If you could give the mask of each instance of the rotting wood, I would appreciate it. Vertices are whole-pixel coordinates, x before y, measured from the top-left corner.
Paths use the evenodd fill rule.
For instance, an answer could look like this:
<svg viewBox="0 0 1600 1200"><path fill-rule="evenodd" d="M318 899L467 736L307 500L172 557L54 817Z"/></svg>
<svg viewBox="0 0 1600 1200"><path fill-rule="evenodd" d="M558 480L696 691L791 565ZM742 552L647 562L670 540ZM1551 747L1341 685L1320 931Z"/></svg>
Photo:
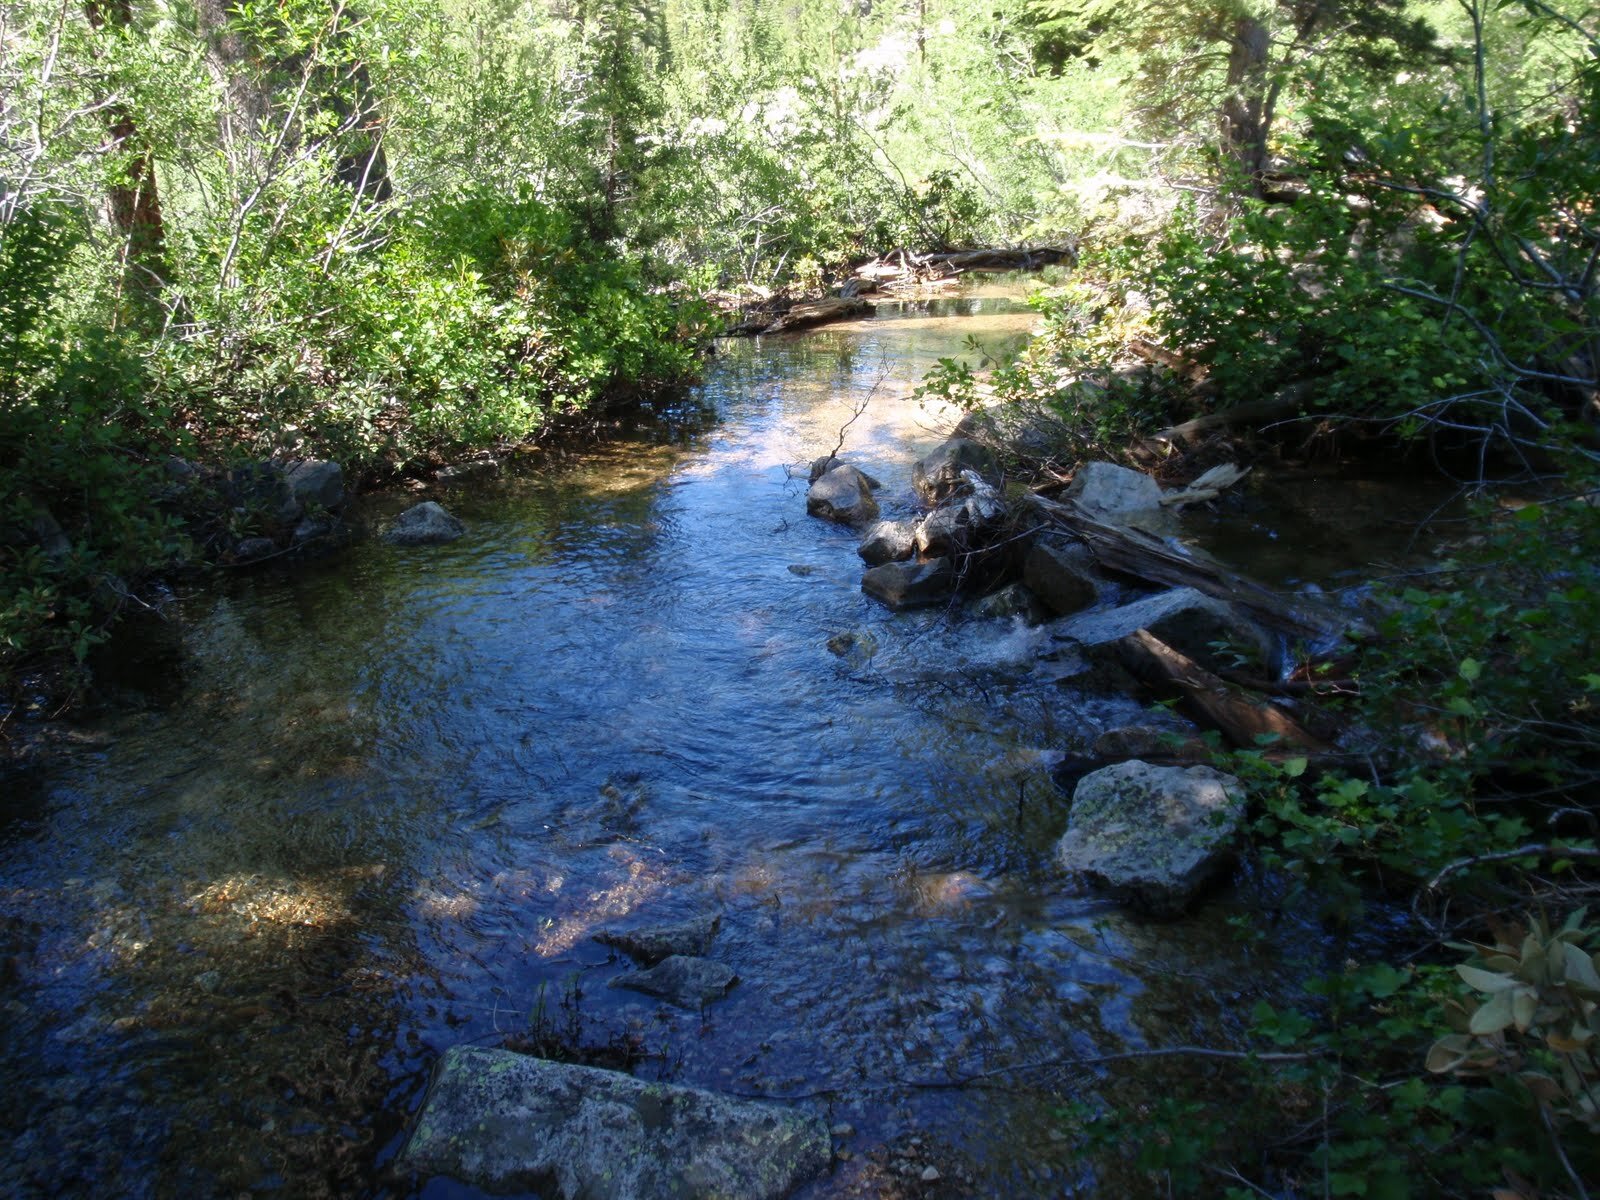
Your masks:
<svg viewBox="0 0 1600 1200"><path fill-rule="evenodd" d="M1054 500L1035 494L1029 500L1030 507L1051 524L1066 530L1086 544L1102 568L1162 586L1192 588L1238 607L1265 624L1295 637L1321 642L1332 640L1349 629L1354 622L1346 613L1304 598L1289 599L1194 552L1176 549L1160 536L1135 526L1113 525L1093 518L1071 501Z"/></svg>
<svg viewBox="0 0 1600 1200"><path fill-rule="evenodd" d="M1257 748L1267 736L1279 746L1301 749L1318 755L1332 751L1331 745L1315 737L1279 707L1220 679L1174 648L1142 628L1118 644L1125 667L1151 686L1175 688L1205 720L1219 729L1232 743L1243 748Z"/></svg>

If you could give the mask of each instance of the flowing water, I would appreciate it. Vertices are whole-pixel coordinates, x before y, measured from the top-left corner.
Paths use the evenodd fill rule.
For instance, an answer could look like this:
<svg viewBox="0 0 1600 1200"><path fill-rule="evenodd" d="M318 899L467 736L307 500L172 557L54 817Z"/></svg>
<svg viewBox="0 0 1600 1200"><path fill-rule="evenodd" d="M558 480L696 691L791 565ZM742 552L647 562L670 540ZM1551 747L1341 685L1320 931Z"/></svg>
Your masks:
<svg viewBox="0 0 1600 1200"><path fill-rule="evenodd" d="M861 595L854 534L804 515L805 463L836 445L882 480L885 512L911 511L909 464L941 438L951 418L911 399L910 387L938 357L1018 341L1032 320L1013 295L979 293L793 339L729 345L710 365L700 398L716 417L442 496L470 531L448 547L397 549L369 539L330 564L239 580L184 600L182 656L141 666L140 688L0 808L0 1091L7 1193L20 1196L463 1195L453 1183L400 1177L391 1163L441 1050L545 1034L631 1057L638 1074L804 1104L838 1125L847 1157L809 1195L890 1194L895 1163L940 1162L947 1195L1093 1195L1062 1130L1061 1104L1093 1097L1105 1070L1008 1072L1026 1062L1201 1040L1225 1045L1252 1004L1324 950L1304 934L1238 939L1226 919L1244 900L1225 897L1188 922L1150 926L1067 890L1048 863L1066 808L1048 777L1051 756L1140 717L1132 701L1069 691L1035 670L1039 632L935 612L892 615ZM720 913L711 953L740 976L727 999L693 1012L605 985L627 967L593 933ZM979 1074L1003 1089L935 1086Z"/></svg>

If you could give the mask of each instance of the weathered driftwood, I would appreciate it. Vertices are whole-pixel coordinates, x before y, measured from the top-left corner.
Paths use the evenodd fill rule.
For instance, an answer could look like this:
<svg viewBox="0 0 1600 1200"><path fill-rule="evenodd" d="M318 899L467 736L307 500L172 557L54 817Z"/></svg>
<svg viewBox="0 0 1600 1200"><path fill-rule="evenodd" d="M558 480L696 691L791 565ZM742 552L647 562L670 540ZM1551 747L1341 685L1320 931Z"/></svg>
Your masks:
<svg viewBox="0 0 1600 1200"><path fill-rule="evenodd" d="M1275 739L1275 745L1319 754L1328 753L1333 748L1310 733L1279 707L1220 679L1171 646L1141 628L1119 644L1124 664L1138 677L1158 689L1172 689L1181 694L1205 721L1219 729L1230 742L1245 749L1259 747L1266 735Z"/></svg>
<svg viewBox="0 0 1600 1200"><path fill-rule="evenodd" d="M1037 247L1013 249L983 249L915 254L905 250L897 250L857 267L853 273L859 278L884 283L898 280L938 278L973 269L1004 269L1029 270L1061 262L1076 263L1076 253L1071 247Z"/></svg>
<svg viewBox="0 0 1600 1200"><path fill-rule="evenodd" d="M1347 614L1304 598L1289 599L1195 552L1179 550L1160 537L1136 526L1108 524L1093 517L1070 501L1059 501L1036 495L1032 497L1031 507L1053 525L1064 528L1086 544L1102 568L1167 587L1190 587L1241 608L1266 625L1290 635L1316 641L1331 640L1351 625Z"/></svg>
<svg viewBox="0 0 1600 1200"><path fill-rule="evenodd" d="M848 297L832 296L796 304L764 330L769 333L784 332L864 315L870 311L870 305L866 300L856 296Z"/></svg>

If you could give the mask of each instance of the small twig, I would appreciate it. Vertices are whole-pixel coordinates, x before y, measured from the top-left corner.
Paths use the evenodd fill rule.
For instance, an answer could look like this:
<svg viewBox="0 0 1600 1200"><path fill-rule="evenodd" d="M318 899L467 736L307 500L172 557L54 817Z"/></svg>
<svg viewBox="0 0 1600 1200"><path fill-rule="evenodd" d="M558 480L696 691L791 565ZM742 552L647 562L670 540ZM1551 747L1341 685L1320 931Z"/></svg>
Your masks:
<svg viewBox="0 0 1600 1200"><path fill-rule="evenodd" d="M1536 855L1591 859L1600 859L1600 849L1568 846L1556 843L1548 843L1523 846L1512 850L1473 856L1457 860L1445 866L1425 885L1425 890L1435 890L1444 879L1460 871L1479 864L1512 860Z"/></svg>

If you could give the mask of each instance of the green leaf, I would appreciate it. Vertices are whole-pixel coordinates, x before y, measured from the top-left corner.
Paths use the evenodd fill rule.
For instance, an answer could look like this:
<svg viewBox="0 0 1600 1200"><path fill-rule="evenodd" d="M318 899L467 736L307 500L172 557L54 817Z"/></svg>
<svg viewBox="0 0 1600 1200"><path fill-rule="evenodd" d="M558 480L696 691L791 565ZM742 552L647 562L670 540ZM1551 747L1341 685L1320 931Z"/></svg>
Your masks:
<svg viewBox="0 0 1600 1200"><path fill-rule="evenodd" d="M1469 1022L1469 1031L1476 1036L1488 1036L1502 1031L1514 1022L1514 992L1510 990L1502 990L1493 995L1489 1002L1478 1009L1472 1016Z"/></svg>
<svg viewBox="0 0 1600 1200"><path fill-rule="evenodd" d="M1290 778L1297 778L1303 775L1308 765L1308 758L1301 756L1285 760L1281 765L1281 769L1284 775Z"/></svg>
<svg viewBox="0 0 1600 1200"><path fill-rule="evenodd" d="M1504 992L1516 987L1518 982L1512 977L1487 971L1467 964L1459 964L1455 969L1460 978L1475 990L1492 994Z"/></svg>
<svg viewBox="0 0 1600 1200"><path fill-rule="evenodd" d="M1480 677L1482 670L1482 664L1477 660L1469 657L1462 660L1457 671L1461 678L1469 682L1474 682Z"/></svg>

